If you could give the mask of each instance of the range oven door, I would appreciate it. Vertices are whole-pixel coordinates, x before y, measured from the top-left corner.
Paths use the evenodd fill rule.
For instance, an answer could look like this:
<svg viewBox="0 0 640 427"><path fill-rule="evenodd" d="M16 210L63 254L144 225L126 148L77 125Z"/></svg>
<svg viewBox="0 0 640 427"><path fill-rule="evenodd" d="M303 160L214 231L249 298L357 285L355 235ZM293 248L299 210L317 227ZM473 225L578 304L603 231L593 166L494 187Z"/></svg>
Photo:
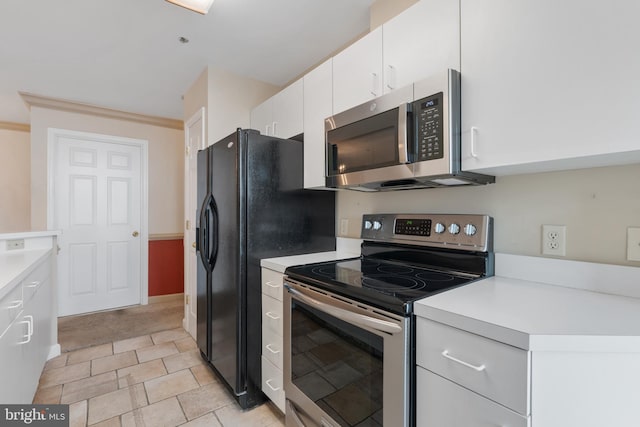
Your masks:
<svg viewBox="0 0 640 427"><path fill-rule="evenodd" d="M284 385L287 402L286 413L286 425L294 427L323 427L354 426L368 421L375 425L410 427L412 420L410 405L412 382L411 377L410 318L387 313L287 278L285 282L284 309Z"/></svg>

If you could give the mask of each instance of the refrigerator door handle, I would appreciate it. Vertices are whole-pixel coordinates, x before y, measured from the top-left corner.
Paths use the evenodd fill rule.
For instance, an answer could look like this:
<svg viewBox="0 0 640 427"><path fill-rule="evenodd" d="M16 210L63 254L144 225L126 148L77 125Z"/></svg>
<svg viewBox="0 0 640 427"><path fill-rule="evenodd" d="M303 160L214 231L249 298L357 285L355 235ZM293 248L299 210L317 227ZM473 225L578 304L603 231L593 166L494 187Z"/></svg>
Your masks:
<svg viewBox="0 0 640 427"><path fill-rule="evenodd" d="M209 264L212 271L216 263L218 252L219 241L218 224L218 212L217 205L213 196L211 196L209 203L208 210L211 214L211 222L209 225L209 227L212 232L209 232L210 241L209 243L212 247L208 249L212 252L209 254Z"/></svg>
<svg viewBox="0 0 640 427"><path fill-rule="evenodd" d="M210 199L212 199L211 194L208 194L202 206L200 214L200 223L198 239L198 250L200 258L206 270L210 272L212 268L209 261L209 231L210 225L209 221Z"/></svg>

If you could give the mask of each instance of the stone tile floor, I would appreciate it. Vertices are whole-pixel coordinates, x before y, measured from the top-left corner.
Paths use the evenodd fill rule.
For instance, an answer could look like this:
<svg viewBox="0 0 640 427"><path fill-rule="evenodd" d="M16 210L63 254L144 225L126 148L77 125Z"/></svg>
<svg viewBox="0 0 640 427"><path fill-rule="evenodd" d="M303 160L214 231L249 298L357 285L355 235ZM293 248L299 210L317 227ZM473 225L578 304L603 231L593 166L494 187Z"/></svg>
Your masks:
<svg viewBox="0 0 640 427"><path fill-rule="evenodd" d="M70 405L70 426L135 427L179 426L230 427L240 426L263 427L284 427L284 417L271 402L243 412L224 385L219 381L201 358L195 342L182 328L178 328L65 353L47 362L40 379L40 384L33 403L40 404L64 403Z"/></svg>

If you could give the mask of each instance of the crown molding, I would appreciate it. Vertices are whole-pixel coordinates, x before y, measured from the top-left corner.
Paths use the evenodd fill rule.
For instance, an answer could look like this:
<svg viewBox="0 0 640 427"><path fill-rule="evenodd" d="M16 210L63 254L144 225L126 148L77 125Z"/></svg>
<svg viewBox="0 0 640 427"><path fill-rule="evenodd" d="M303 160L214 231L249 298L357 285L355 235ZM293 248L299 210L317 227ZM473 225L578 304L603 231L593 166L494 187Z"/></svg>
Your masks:
<svg viewBox="0 0 640 427"><path fill-rule="evenodd" d="M155 116L146 115L107 108L60 99L41 96L24 92L18 92L29 108L33 106L76 113L88 114L96 116L114 119L130 121L162 127L180 130L184 129L183 121L179 120Z"/></svg>
<svg viewBox="0 0 640 427"><path fill-rule="evenodd" d="M5 130L18 131L30 133L30 125L28 124L19 123L11 122L0 121L0 129Z"/></svg>

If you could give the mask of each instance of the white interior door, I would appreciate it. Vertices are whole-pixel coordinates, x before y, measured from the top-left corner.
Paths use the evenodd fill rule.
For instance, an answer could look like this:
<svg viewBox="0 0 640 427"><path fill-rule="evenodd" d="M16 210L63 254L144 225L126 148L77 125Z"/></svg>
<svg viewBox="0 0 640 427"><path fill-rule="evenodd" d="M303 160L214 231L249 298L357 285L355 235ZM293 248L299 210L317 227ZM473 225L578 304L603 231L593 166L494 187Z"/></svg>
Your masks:
<svg viewBox="0 0 640 427"><path fill-rule="evenodd" d="M185 313L184 328L196 339L197 313L197 272L196 235L197 187L197 152L204 148L204 107L186 123L185 143L186 147L185 176L185 233L184 237L185 259Z"/></svg>
<svg viewBox="0 0 640 427"><path fill-rule="evenodd" d="M146 288L146 275L142 274L144 248L147 244L146 217L143 213L143 177L142 173L143 147L128 140L111 137L107 140L99 135L72 133L54 134L50 140L53 158L53 219L54 227L63 231L58 241L61 250L58 259L58 299L60 316L69 315L140 304Z"/></svg>

